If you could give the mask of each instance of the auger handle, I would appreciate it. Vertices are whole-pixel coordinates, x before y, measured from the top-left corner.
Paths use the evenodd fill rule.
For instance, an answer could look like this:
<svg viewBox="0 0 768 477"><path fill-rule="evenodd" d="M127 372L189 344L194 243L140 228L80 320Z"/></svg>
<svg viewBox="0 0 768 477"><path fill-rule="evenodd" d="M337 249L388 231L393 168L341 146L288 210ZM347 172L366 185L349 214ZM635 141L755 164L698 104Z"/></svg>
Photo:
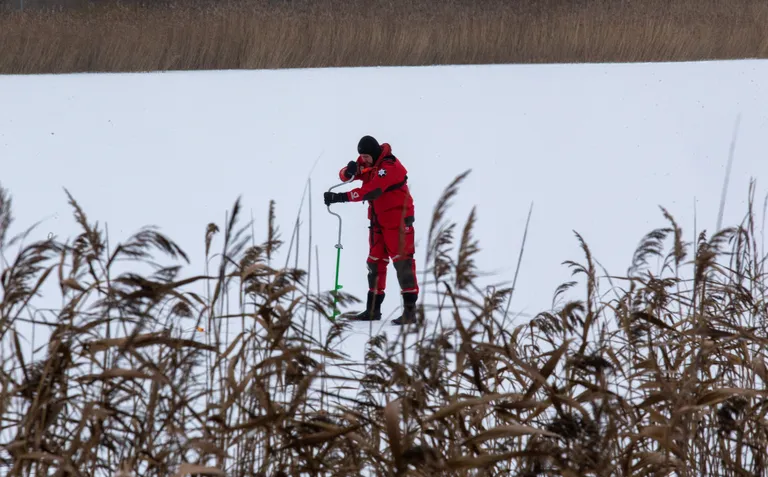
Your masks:
<svg viewBox="0 0 768 477"><path fill-rule="evenodd" d="M333 321L340 313L337 307L338 299L338 291L343 288L339 283L340 253L343 247L341 243L342 229L342 220L341 216L330 209L330 205L327 206L329 213L337 217L339 222L338 235L337 242L335 246L337 250L336 259L334 294L334 301L333 305L334 309L332 317ZM354 176L348 180L335 185L329 188L328 192L330 192L334 189L354 181Z"/></svg>

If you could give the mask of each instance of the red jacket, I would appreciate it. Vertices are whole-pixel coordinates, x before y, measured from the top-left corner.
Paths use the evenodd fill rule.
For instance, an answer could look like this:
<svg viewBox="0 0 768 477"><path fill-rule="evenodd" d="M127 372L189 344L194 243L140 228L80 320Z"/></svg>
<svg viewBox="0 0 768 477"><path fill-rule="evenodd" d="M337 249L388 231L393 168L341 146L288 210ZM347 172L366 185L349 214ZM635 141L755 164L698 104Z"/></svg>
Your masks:
<svg viewBox="0 0 768 477"><path fill-rule="evenodd" d="M391 153L391 146L387 143L381 144L382 153L374 162L373 166L364 171L365 165L359 156L357 160L358 170L353 180L362 180L363 184L358 188L353 189L347 193L348 200L352 202L369 201L368 218L385 228L396 228L404 223L404 218L414 219L414 204L407 185L407 171L400 161ZM339 176L343 182L347 180L344 174L346 170L346 166L340 170Z"/></svg>

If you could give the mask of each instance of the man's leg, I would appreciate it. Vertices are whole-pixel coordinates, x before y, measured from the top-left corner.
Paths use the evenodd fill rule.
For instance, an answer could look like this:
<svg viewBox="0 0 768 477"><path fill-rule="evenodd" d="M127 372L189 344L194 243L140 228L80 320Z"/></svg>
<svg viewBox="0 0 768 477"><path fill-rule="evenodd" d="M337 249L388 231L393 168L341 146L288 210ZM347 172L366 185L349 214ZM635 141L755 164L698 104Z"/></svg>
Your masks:
<svg viewBox="0 0 768 477"><path fill-rule="evenodd" d="M380 308L385 296L386 281L387 275L387 267L389 263L389 259L382 232L380 228L372 224L370 227L369 238L369 255L366 261L368 272L367 277L369 289L367 296L366 310L356 316L356 320L366 321L371 320L379 320L381 316Z"/></svg>
<svg viewBox="0 0 768 477"><path fill-rule="evenodd" d="M382 229L376 225L370 226L369 245L369 255L367 259L369 292L376 294L383 294L386 288L387 268L390 261Z"/></svg>
<svg viewBox="0 0 768 477"><path fill-rule="evenodd" d="M414 232L412 220L407 220L402 227L395 229L388 229L384 231L387 246L388 250L397 250L393 257L393 264L396 270L404 305L404 314L393 322L397 324L414 323L416 318L415 313L419 290L418 282L416 273L415 258Z"/></svg>

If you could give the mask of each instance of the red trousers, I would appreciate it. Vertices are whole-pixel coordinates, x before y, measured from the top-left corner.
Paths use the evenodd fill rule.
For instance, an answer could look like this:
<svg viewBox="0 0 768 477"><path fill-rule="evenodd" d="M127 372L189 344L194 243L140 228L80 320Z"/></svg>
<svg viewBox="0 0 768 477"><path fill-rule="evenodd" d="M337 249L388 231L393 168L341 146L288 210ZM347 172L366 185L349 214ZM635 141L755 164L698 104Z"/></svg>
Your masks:
<svg viewBox="0 0 768 477"><path fill-rule="evenodd" d="M414 229L410 220L400 227L392 228L385 228L375 223L370 226L369 243L369 256L367 260L369 291L378 294L384 293L386 286L387 268L391 258L396 271L400 288L403 294L407 293L418 294L419 290L416 274L414 255L415 251L414 240Z"/></svg>

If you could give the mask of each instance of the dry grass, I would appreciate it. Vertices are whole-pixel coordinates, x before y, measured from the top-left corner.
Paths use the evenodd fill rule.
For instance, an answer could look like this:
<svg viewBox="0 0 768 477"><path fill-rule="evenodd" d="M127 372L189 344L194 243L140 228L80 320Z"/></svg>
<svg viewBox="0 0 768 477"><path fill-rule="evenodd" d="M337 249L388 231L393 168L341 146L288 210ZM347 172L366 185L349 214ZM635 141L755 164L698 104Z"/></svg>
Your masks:
<svg viewBox="0 0 768 477"><path fill-rule="evenodd" d="M214 242L220 236L222 259L217 271L187 278L177 274L187 256L157 230L147 229L115 247L70 197L82 234L65 243L54 238L24 245L7 234L12 222L10 194L0 193L0 247L4 257L16 246L16 256L2 262L0 316L2 371L0 375L0 468L6 476L222 475L233 476L496 476L643 476L766 476L768 392L765 257L751 202L745 223L710 236L702 230L692 248L670 215L662 211L666 227L652 231L641 241L626 277L611 277L612 290L603 291L591 249L583 241L584 262L565 262L583 281L582 298L569 298L527 322L502 327L509 288L479 289L472 260L481 247L472 234L472 214L456 240L457 223L448 220L449 207L466 173L458 177L435 208L426 249L430 257L424 289L436 293L443 324L424 326L408 341L403 336L371 335L364 364L351 362L343 354L344 324L332 325L323 317L333 310L330 293L310 293L311 272L294 267L275 265L273 253L283 245L270 214L268 243L255 244L237 202L226 224L207 226L207 258L212 258ZM58 282L62 306L54 310L40 310L35 292L48 281ZM23 346L41 347L25 332L31 322L52 332L32 361ZM575 292L576 280L555 290L557 300ZM301 238L296 228L288 248L298 250ZM155 272L138 273L143 266L159 267ZM205 327L206 333L188 332L196 326ZM127 272L114 271L119 261ZM193 292L198 283L206 293ZM342 294L342 305L353 299Z"/></svg>
<svg viewBox="0 0 768 477"><path fill-rule="evenodd" d="M768 3L761 0L649 0L640 2L621 0L525 0L520 2L451 0L446 2L399 0L383 3L346 0L298 0L290 2L263 0L193 4L179 0L170 6L139 7L134 5L70 8L55 12L33 9L0 15L0 73L39 73L348 66L566 62L619 62L757 58L768 57Z"/></svg>

